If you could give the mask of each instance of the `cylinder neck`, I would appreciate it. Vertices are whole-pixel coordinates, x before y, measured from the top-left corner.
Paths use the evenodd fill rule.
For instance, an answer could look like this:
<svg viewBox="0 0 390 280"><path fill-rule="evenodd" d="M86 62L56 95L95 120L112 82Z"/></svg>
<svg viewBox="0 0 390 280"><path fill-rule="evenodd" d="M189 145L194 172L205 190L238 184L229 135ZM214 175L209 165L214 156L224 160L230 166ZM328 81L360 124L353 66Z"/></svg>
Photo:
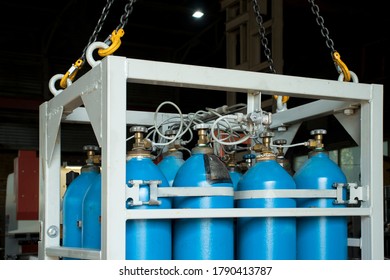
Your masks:
<svg viewBox="0 0 390 280"><path fill-rule="evenodd" d="M198 138L197 145L200 146L207 146L209 144L209 140L207 134L207 130L203 128L202 128L198 130Z"/></svg>
<svg viewBox="0 0 390 280"><path fill-rule="evenodd" d="M273 133L269 132L264 132L261 136L262 140L262 144L254 147L255 151L259 153L258 154L256 157L256 161L269 160L274 160L276 159L276 155L275 154L271 148L271 139L273 135Z"/></svg>
<svg viewBox="0 0 390 280"><path fill-rule="evenodd" d="M179 151L175 149L173 150L167 150L169 151L165 153L164 152L163 157L171 156L175 157L179 159L183 159L183 155L182 152Z"/></svg>
<svg viewBox="0 0 390 280"><path fill-rule="evenodd" d="M197 146L193 148L192 149L191 151L193 155L198 154L213 154L213 149L211 147L207 146Z"/></svg>
<svg viewBox="0 0 390 280"><path fill-rule="evenodd" d="M179 142L177 138L175 141L168 145L167 149L167 153L173 153L177 152L179 147L180 147L180 140ZM165 136L168 137L168 141L170 141L176 136L178 131L169 129L165 132Z"/></svg>
<svg viewBox="0 0 390 280"><path fill-rule="evenodd" d="M89 165L93 165L94 163L95 152L91 150L89 150L87 151L87 155L86 164Z"/></svg>

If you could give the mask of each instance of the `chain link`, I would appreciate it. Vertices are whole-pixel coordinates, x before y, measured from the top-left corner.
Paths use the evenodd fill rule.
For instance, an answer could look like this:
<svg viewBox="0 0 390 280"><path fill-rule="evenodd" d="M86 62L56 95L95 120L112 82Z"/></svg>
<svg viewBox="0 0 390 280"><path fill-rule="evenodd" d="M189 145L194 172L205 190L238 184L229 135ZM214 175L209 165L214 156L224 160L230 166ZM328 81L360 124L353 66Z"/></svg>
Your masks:
<svg viewBox="0 0 390 280"><path fill-rule="evenodd" d="M125 10L124 14L122 15L120 19L120 23L116 29L118 31L119 29L123 29L126 25L127 24L129 15L132 13L133 9L133 4L137 1L135 0L129 0L129 1L125 6L124 10Z"/></svg>
<svg viewBox="0 0 390 280"><path fill-rule="evenodd" d="M273 60L271 56L271 51L268 46L268 40L265 34L265 29L263 21L263 17L261 15L259 6L257 2L257 0L252 0L253 8L256 17L256 21L258 25L258 32L260 36L261 40L261 43L264 49L264 53L266 57L269 64L269 68L271 73L276 73Z"/></svg>
<svg viewBox="0 0 390 280"><path fill-rule="evenodd" d="M81 58L84 63L85 60L86 52L89 46L96 41L98 34L99 34L106 19L112 4L113 4L114 0L107 0L106 6L103 8L102 13L94 30L92 34L89 39L88 43L87 44L83 50Z"/></svg>
<svg viewBox="0 0 390 280"><path fill-rule="evenodd" d="M86 52L89 46L97 40L97 36L98 36L101 30L106 19L110 9L114 1L115 0L107 0L106 6L103 8L102 13L94 30L92 34L89 39L89 40L82 53L81 59L84 63L85 60ZM128 0L130 1L126 4L124 9L125 11L120 18L120 24L117 26L116 31L117 31L124 28L128 21L128 16L132 13L133 9L133 4L137 1L135 0ZM109 41L110 35L109 37L104 41Z"/></svg>
<svg viewBox="0 0 390 280"><path fill-rule="evenodd" d="M324 25L324 20L322 16L320 16L319 11L319 6L314 3L314 0L308 0L308 1L311 5L311 9L312 13L316 16L316 20L317 24L321 27L321 33L324 38L326 38L326 45L331 51L333 53L335 52L333 40L329 38L329 31Z"/></svg>

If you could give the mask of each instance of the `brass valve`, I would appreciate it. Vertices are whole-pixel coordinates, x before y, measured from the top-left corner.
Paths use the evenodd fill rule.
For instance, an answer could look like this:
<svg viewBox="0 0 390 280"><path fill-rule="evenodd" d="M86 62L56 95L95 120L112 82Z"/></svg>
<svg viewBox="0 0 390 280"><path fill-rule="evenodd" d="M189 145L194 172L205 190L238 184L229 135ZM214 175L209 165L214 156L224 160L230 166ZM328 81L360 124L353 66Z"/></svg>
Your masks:
<svg viewBox="0 0 390 280"><path fill-rule="evenodd" d="M261 153L257 155L256 158L257 161L262 160L266 160L275 159L276 157L272 149L271 148L271 139L274 135L274 133L273 132L265 131L260 134L260 138L262 138L262 144L258 144L257 148L255 144L254 149L256 152L260 152Z"/></svg>
<svg viewBox="0 0 390 280"><path fill-rule="evenodd" d="M287 144L287 140L285 139L277 139L273 141L273 144L277 146L276 149L277 147L278 152L278 156L284 156L283 146L282 148L282 146Z"/></svg>
<svg viewBox="0 0 390 280"><path fill-rule="evenodd" d="M129 156L150 156L150 151L147 151L152 147L151 142L144 138L144 133L147 133L147 128L143 126L134 126L130 128L130 132L134 132L134 139L135 141L133 145L132 151L129 152Z"/></svg>
<svg viewBox="0 0 390 280"><path fill-rule="evenodd" d="M95 163L95 154L100 150L98 146L92 145L85 145L83 148L83 150L87 152L87 156L86 163L90 165Z"/></svg>
<svg viewBox="0 0 390 280"><path fill-rule="evenodd" d="M210 140L207 133L210 128L210 125L201 123L203 124L198 124L193 126L193 129L198 131L198 137L197 146L192 149L192 153L194 154L198 153L207 154L213 154L213 150L210 146Z"/></svg>
<svg viewBox="0 0 390 280"><path fill-rule="evenodd" d="M177 140L170 144L169 143L168 150L170 152L176 152L180 147L181 149L180 141ZM168 140L170 140L174 138L177 134L178 132L177 130L169 129L165 131L164 135L167 137L172 138Z"/></svg>
<svg viewBox="0 0 390 280"><path fill-rule="evenodd" d="M315 129L310 132L311 135L314 135L314 139L309 139L309 148L314 149L322 149L324 148L323 139L323 135L324 135L328 132L324 129Z"/></svg>
<svg viewBox="0 0 390 280"><path fill-rule="evenodd" d="M210 142L208 137L207 132L210 128L211 127L207 124L198 124L194 126L195 131L196 130L198 130L198 140L197 142L198 146L205 146Z"/></svg>

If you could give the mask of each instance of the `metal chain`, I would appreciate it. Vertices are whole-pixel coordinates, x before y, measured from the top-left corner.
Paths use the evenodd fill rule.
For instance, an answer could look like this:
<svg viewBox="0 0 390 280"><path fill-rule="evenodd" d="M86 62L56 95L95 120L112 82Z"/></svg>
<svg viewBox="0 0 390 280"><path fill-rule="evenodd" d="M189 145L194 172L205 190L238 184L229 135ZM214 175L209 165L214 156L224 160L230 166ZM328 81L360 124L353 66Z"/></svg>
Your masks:
<svg viewBox="0 0 390 280"><path fill-rule="evenodd" d="M129 15L132 13L133 9L133 4L137 1L135 0L129 0L129 1L125 6L125 11L123 15L122 15L120 19L120 23L116 29L118 31L119 29L123 29L126 25L127 24Z"/></svg>
<svg viewBox="0 0 390 280"><path fill-rule="evenodd" d="M106 19L110 9L114 1L115 0L107 0L106 6L103 8L102 13L94 30L87 44L83 50L81 58L83 62L84 61L85 61L86 52L89 46L97 40L97 37L101 30ZM117 27L116 30L123 29L127 23L129 15L132 13L133 9L133 4L137 1L135 0L130 0L125 6L124 10L125 10L124 14L120 17L120 23Z"/></svg>
<svg viewBox="0 0 390 280"><path fill-rule="evenodd" d="M89 39L88 43L87 44L83 50L81 58L84 63L85 60L86 52L89 46L96 41L98 35L101 30L104 23L106 19L112 4L113 4L114 0L107 0L106 6L103 8L102 13L94 30L92 34Z"/></svg>
<svg viewBox="0 0 390 280"><path fill-rule="evenodd" d="M271 56L271 51L268 46L268 40L266 36L265 35L265 28L263 23L263 19L261 15L259 6L257 2L257 0L252 0L253 8L254 12L256 16L256 21L258 25L258 32L260 36L261 40L261 43L264 49L264 53L266 57L269 64L269 68L271 72L275 74L276 72L273 60Z"/></svg>
<svg viewBox="0 0 390 280"><path fill-rule="evenodd" d="M322 16L320 16L319 11L319 6L314 3L314 0L308 0L309 4L310 2L312 6L311 9L312 13L316 16L316 20L317 24L321 27L321 33L324 38L326 38L326 44L329 49L331 49L332 54L333 53L335 52L333 40L329 38L329 31L324 25L324 20Z"/></svg>

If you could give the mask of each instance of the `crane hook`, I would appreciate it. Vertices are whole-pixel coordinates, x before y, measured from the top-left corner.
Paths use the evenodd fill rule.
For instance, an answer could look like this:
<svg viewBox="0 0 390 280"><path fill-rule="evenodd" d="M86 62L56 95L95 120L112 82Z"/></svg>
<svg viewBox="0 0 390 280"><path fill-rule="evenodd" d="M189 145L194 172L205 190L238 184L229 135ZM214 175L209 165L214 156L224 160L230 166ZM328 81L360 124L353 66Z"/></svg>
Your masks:
<svg viewBox="0 0 390 280"><path fill-rule="evenodd" d="M74 79L77 73L81 68L83 64L83 60L82 59L78 59L63 76L60 81L60 87L64 89L66 88L68 84L67 81L69 79L73 82Z"/></svg>
<svg viewBox="0 0 390 280"><path fill-rule="evenodd" d="M106 49L101 48L101 49L98 50L98 54L102 57L113 54L120 46L121 44L121 40L120 38L124 35L124 31L121 27L119 30L114 30L110 36L109 39L111 42L110 46Z"/></svg>
<svg viewBox="0 0 390 280"><path fill-rule="evenodd" d="M344 81L348 81L347 82L351 81L351 75L349 70L345 63L341 60L340 54L337 51L333 51L335 52L332 52L332 58L335 64L337 70L339 74L343 73L344 77Z"/></svg>

